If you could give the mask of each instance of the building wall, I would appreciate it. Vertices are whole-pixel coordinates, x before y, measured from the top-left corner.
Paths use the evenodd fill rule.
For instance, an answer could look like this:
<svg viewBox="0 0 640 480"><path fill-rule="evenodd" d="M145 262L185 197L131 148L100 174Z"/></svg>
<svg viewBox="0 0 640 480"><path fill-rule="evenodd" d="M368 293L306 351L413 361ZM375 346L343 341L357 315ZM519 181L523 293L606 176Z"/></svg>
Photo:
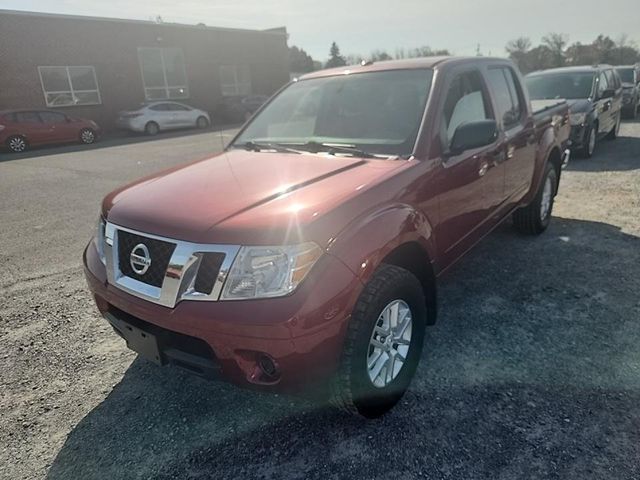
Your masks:
<svg viewBox="0 0 640 480"><path fill-rule="evenodd" d="M118 111L132 108L145 100L141 70L138 58L138 47L177 47L183 50L190 97L180 101L213 113L221 98L219 66L249 64L251 73L252 93L270 95L289 80L287 57L286 31L282 29L266 31L238 30L105 19L28 14L0 11L0 109L25 108L47 108L38 72L37 66L94 66L102 105L54 107L66 113L93 119L107 129L112 127Z"/></svg>

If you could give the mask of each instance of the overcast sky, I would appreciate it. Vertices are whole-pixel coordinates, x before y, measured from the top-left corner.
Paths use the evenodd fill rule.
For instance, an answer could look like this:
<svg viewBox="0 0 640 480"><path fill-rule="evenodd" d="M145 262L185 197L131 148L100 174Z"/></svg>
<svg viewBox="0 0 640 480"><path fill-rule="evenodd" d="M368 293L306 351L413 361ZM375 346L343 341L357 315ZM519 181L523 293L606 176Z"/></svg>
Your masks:
<svg viewBox="0 0 640 480"><path fill-rule="evenodd" d="M447 48L457 55L474 54L478 43L483 54L505 55L504 46L507 41L518 36L529 36L535 45L547 32L565 32L571 41L591 42L600 32L615 39L625 32L635 43L640 43L640 0L480 0L266 0L0 0L0 8L70 14L140 19L147 19L160 15L165 21L194 24L200 22L213 26L262 29L286 25L290 35L289 44L300 46L317 59L326 60L331 42L336 40L343 54L361 54L365 56L375 49L383 49L392 54L399 47L411 48L426 45L436 48Z"/></svg>

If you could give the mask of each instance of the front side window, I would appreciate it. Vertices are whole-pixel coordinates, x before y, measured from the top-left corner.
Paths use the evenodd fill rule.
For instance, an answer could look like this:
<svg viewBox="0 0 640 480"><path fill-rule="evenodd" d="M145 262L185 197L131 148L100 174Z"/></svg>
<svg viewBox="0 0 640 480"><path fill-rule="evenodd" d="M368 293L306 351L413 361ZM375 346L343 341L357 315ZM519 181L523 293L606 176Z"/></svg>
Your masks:
<svg viewBox="0 0 640 480"><path fill-rule="evenodd" d="M610 89L608 81L604 72L601 72L599 76L598 91L598 96L599 98L603 96L606 90Z"/></svg>
<svg viewBox="0 0 640 480"><path fill-rule="evenodd" d="M531 100L559 99L585 99L592 96L594 77L594 72L569 72L565 73L549 73L527 76L525 80L529 93Z"/></svg>
<svg viewBox="0 0 640 480"><path fill-rule="evenodd" d="M450 145L456 130L461 124L471 122L489 119L492 117L489 111L487 103L483 91L481 78L478 72L469 72L458 76L452 81L445 100L442 118L443 120L441 133L445 139L446 146Z"/></svg>
<svg viewBox="0 0 640 480"><path fill-rule="evenodd" d="M30 112L15 112L15 120L17 123L30 124L34 124L41 123L41 120L37 112Z"/></svg>
<svg viewBox="0 0 640 480"><path fill-rule="evenodd" d="M251 93L251 77L249 65L221 65L219 71L220 76L221 92L223 96L248 95Z"/></svg>
<svg viewBox="0 0 640 480"><path fill-rule="evenodd" d="M185 66L184 56L182 50L178 48L169 48L146 47L137 49L141 68L146 100L179 99L188 98L189 96Z"/></svg>
<svg viewBox="0 0 640 480"><path fill-rule="evenodd" d="M47 107L55 107L79 105L93 105L100 104L101 100L94 67L90 66L39 66L38 69Z"/></svg>
<svg viewBox="0 0 640 480"><path fill-rule="evenodd" d="M433 73L431 69L416 69L373 72L315 78L294 82L273 99L251 122L234 143L238 147L249 142L264 142L297 145L300 149L311 143L350 145L374 154L389 155L406 155L412 152L430 89Z"/></svg>

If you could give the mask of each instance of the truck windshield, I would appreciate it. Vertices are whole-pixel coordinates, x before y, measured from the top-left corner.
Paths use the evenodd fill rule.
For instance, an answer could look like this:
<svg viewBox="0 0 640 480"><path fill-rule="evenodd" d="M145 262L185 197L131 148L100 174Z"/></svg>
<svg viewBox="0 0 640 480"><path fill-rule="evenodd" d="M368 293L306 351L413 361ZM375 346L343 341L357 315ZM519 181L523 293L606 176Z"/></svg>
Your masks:
<svg viewBox="0 0 640 480"><path fill-rule="evenodd" d="M634 80L634 69L632 68L618 68L616 70L620 78L623 83L629 83L631 84L635 83Z"/></svg>
<svg viewBox="0 0 640 480"><path fill-rule="evenodd" d="M594 76L594 72L577 72L575 73L565 73L534 75L527 76L525 80L530 94L530 98L534 100L549 99L586 99L592 95Z"/></svg>
<svg viewBox="0 0 640 480"><path fill-rule="evenodd" d="M412 69L348 74L303 80L292 83L267 105L251 122L234 143L234 147L253 145L276 145L304 150L320 151L324 147L342 154L365 152L375 155L394 156L411 155L418 132L431 84L433 73L431 69Z"/></svg>

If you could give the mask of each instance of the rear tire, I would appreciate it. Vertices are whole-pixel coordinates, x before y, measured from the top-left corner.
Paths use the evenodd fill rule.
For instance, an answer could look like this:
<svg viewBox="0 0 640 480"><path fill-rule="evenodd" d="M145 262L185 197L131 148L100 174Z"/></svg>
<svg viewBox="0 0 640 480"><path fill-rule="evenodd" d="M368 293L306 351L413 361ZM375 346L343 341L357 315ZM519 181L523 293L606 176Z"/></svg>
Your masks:
<svg viewBox="0 0 640 480"><path fill-rule="evenodd" d="M28 143L25 137L18 135L13 135L7 139L5 143L7 147L11 152L18 153L26 151L28 148Z"/></svg>
<svg viewBox="0 0 640 480"><path fill-rule="evenodd" d="M409 386L414 375L421 356L426 325L426 303L421 283L411 272L396 266L383 264L368 282L355 305L349 324L340 366L331 384L332 392L331 402L340 409L369 418L379 417L392 408L401 398Z"/></svg>
<svg viewBox="0 0 640 480"><path fill-rule="evenodd" d="M617 117L616 122L614 126L611 131L607 134L607 140L614 140L618 138L621 121L621 112L620 112Z"/></svg>
<svg viewBox="0 0 640 480"><path fill-rule="evenodd" d="M80 130L79 135L80 142L84 144L91 144L95 143L96 139L96 135L94 131L92 129L88 128L84 128Z"/></svg>
<svg viewBox="0 0 640 480"><path fill-rule="evenodd" d="M206 117L202 116L199 116L196 122L196 127L200 129L204 129L208 127L209 126L209 122Z"/></svg>
<svg viewBox="0 0 640 480"><path fill-rule="evenodd" d="M513 215L513 222L516 229L523 234L532 235L538 235L546 230L550 222L555 195L557 191L558 181L558 172L552 163L548 161L545 170L545 174L534 199L530 204L515 211Z"/></svg>
<svg viewBox="0 0 640 480"><path fill-rule="evenodd" d="M150 136L154 136L158 134L160 130L159 126L156 122L150 121L145 126L145 133Z"/></svg>

